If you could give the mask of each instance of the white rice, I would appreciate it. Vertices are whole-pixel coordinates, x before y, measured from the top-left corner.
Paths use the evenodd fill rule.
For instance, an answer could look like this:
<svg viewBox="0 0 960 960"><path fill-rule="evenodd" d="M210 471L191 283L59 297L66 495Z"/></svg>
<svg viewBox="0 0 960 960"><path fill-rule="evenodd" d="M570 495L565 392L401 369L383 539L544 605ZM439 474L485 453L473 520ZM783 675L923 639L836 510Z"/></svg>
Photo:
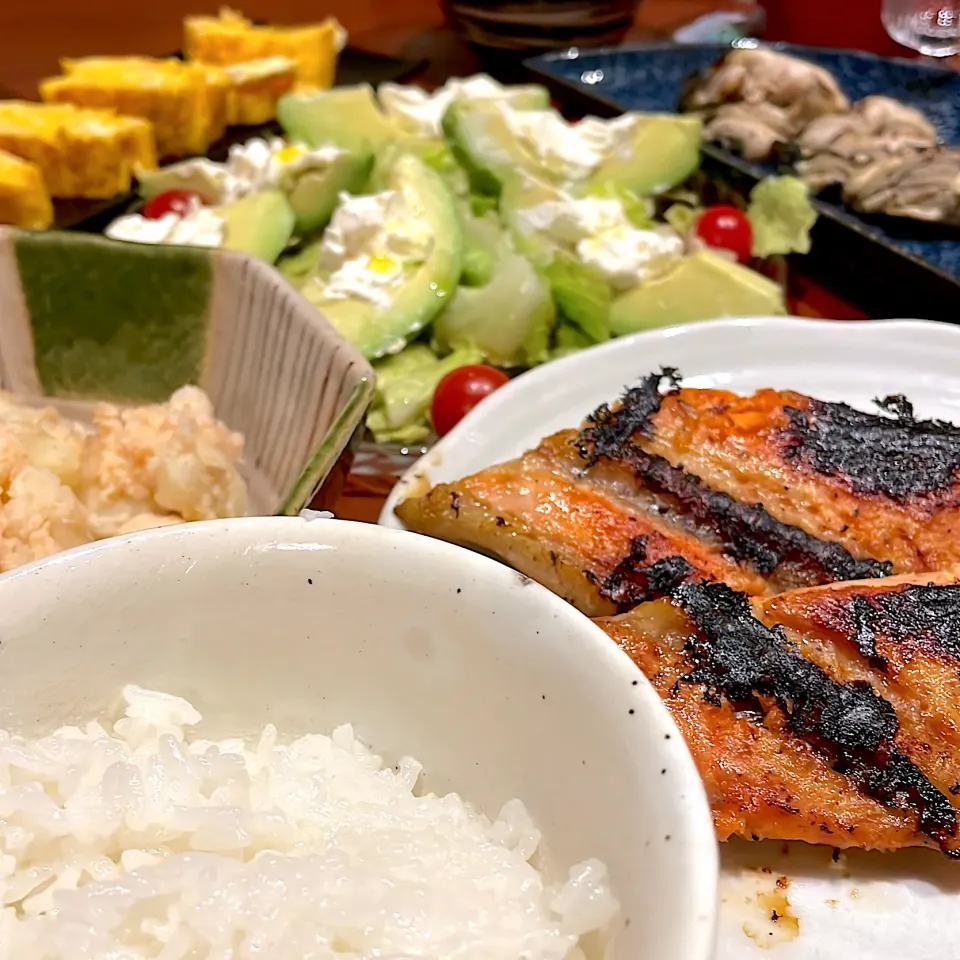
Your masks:
<svg viewBox="0 0 960 960"><path fill-rule="evenodd" d="M252 748L239 739L213 743L188 736L201 716L187 701L165 694L128 686L124 719L61 729L46 738L29 741L0 730L0 957L4 960L245 960L455 959L468 960L580 960L579 936L607 925L618 910L603 864L593 859L571 868L567 882L551 886L529 862L540 837L521 802L509 801L493 823L454 794L418 796L413 792L422 767L408 757L391 770L356 739L350 725L337 728L331 736L309 735L283 746L269 724Z"/></svg>

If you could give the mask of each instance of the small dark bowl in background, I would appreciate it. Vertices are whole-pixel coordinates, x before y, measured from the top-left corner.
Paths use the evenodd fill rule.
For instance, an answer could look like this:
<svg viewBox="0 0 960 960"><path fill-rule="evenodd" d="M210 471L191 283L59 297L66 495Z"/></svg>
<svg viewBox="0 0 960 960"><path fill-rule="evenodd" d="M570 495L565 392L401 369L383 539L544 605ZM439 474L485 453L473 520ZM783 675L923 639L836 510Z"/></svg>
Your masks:
<svg viewBox="0 0 960 960"><path fill-rule="evenodd" d="M449 24L461 39L473 47L491 52L531 54L570 47L593 47L615 45L621 41L633 24L641 0L440 0L440 5Z"/></svg>

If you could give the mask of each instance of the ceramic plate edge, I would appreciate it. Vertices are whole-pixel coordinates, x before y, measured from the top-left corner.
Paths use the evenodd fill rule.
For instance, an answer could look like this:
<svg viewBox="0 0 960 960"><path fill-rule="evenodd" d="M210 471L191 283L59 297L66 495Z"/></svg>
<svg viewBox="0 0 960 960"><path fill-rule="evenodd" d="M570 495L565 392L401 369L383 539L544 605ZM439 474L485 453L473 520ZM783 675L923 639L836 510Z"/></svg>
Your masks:
<svg viewBox="0 0 960 960"><path fill-rule="evenodd" d="M815 326L822 330L830 325L868 340L881 333L900 333L923 337L935 333L947 339L960 336L960 327L921 319L903 318L866 321L842 321L814 318L769 316L748 318L722 318L640 332L612 340L532 369L515 378L471 411L458 425L406 470L389 495L378 518L378 524L395 529L407 529L394 512L406 489L413 482L429 481L430 468L442 460L447 451L457 446L475 424L488 417L494 417L512 402L515 394L577 368L587 356L596 360L616 351L628 349L635 343L656 342L695 337L706 331L727 328L733 331L747 331L758 328L777 328L792 331Z"/></svg>

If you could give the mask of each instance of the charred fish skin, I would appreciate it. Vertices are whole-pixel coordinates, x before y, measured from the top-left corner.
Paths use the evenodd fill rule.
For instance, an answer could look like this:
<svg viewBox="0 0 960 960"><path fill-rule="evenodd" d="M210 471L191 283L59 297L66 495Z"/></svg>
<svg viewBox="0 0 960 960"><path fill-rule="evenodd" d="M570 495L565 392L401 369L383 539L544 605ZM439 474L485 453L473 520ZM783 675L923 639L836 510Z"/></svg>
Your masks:
<svg viewBox="0 0 960 960"><path fill-rule="evenodd" d="M791 423L781 432L785 455L810 470L827 476L843 478L856 494L880 494L902 503L910 497L948 492L955 486L960 465L960 428L942 421L916 419L911 403L902 394L875 401L888 416L862 412L843 404L810 399L806 410L784 407Z"/></svg>
<svg viewBox="0 0 960 960"><path fill-rule="evenodd" d="M631 444L635 433L649 435L654 416L660 411L665 396L679 395L682 376L677 368L663 366L658 373L651 373L641 377L636 385L625 389L615 408L606 402L586 418L577 443L581 455L589 467L601 456L615 459L618 451Z"/></svg>
<svg viewBox="0 0 960 960"><path fill-rule="evenodd" d="M918 830L936 841L944 852L954 857L960 854L951 844L957 834L957 812L950 801L894 743L899 724L894 708L866 683L840 684L806 658L788 641L781 627L767 627L752 615L748 599L723 584L688 581L675 590L673 600L684 612L695 629L686 648L694 667L684 682L701 684L712 702L727 701L737 709L763 717L763 698L770 698L787 717L788 730L823 755L832 768L844 774L855 787L884 806L916 812Z"/></svg>
<svg viewBox="0 0 960 960"><path fill-rule="evenodd" d="M935 574L911 575L884 580L843 583L805 589L750 601L756 617L768 626L780 625L806 658L812 660L840 682L865 682L893 706L901 723L897 743L941 791L956 795L960 772L960 568L955 567Z"/></svg>
<svg viewBox="0 0 960 960"><path fill-rule="evenodd" d="M877 652L888 644L895 645L903 659L908 660L921 652L954 667L960 667L960 584L915 583L902 585L888 591L855 595L829 610L827 621L838 632L848 635L861 654L879 671L886 671L888 658Z"/></svg>
<svg viewBox="0 0 960 960"><path fill-rule="evenodd" d="M647 558L649 535L639 535L631 544L629 552L605 578L601 579L590 571L585 571L585 576L597 586L600 595L616 604L618 612L624 612L640 604L669 595L675 588L698 572L684 557L677 555L663 557L649 563Z"/></svg>
<svg viewBox="0 0 960 960"><path fill-rule="evenodd" d="M566 431L544 440L538 448L513 461L491 467L453 483L438 485L422 496L409 498L397 506L396 512L409 529L489 554L551 589L590 617L611 614L664 594L688 576L721 579L752 595L769 592L763 579L723 555L718 548L707 545L683 529L673 527L661 517L613 495L599 485L587 483L574 474L581 463L569 441L574 431Z"/></svg>
<svg viewBox="0 0 960 960"><path fill-rule="evenodd" d="M627 390L617 405L604 404L588 417L575 442L587 471L602 458L625 464L633 470L638 480L657 492L675 500L678 512L692 516L700 524L712 530L728 555L738 562L749 564L761 574L770 574L786 562L811 571L817 582L864 579L886 576L893 570L889 563L855 558L839 543L821 540L797 527L779 521L758 504L742 504L725 492L708 489L699 478L670 463L665 457L644 451L638 439L652 437L655 418L665 397L679 395L679 374L675 369L665 368L659 373L645 376L637 386ZM668 386L665 393L660 389L665 380Z"/></svg>
<svg viewBox="0 0 960 960"><path fill-rule="evenodd" d="M936 571L960 562L960 432L960 428L944 422L917 418L905 398L894 396L881 401L879 411L863 412L843 404L820 401L795 392L762 389L747 397L718 389L677 389L674 376L655 411L649 398L630 420L637 426L630 444L650 456L661 456L672 466L698 478L705 488L728 495L738 504L754 504L786 527L801 530L818 542L837 545L857 561L884 564L880 572L847 568L823 579L863 579L882 574ZM617 406L598 410L602 427L623 408Z"/></svg>
<svg viewBox="0 0 960 960"><path fill-rule="evenodd" d="M917 830L914 813L886 806L851 785L845 773L834 770L821 752L789 731L786 716L772 700L765 698L766 714L736 709L722 696L716 704L709 702L705 686L687 680L695 665L687 650L689 638L696 632L685 613L669 600L664 599L639 606L624 614L595 621L636 664L664 702L685 738L706 788L719 841L738 836L748 840L801 841L817 845L887 851L913 847L940 849L940 844Z"/></svg>
<svg viewBox="0 0 960 960"><path fill-rule="evenodd" d="M838 583L827 589L817 588L784 593L764 599L754 607L763 622L775 620L790 628L815 635L829 642L841 642L857 652L875 672L890 676L903 666L916 663L920 657L951 671L950 680L960 685L960 565L934 574L914 575L891 578L879 584L872 582Z"/></svg>

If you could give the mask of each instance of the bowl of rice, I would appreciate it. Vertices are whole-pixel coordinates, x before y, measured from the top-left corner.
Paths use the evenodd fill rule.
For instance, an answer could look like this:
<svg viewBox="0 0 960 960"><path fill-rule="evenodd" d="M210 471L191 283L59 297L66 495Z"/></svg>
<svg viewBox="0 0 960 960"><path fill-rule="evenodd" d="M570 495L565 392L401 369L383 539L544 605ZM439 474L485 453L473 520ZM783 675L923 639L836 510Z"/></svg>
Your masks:
<svg viewBox="0 0 960 960"><path fill-rule="evenodd" d="M670 717L629 659L588 619L540 586L487 558L429 538L347 521L249 517L160 528L79 547L0 576L0 957L4 960L306 960L709 960L714 942L717 853L708 805L694 765Z"/></svg>

